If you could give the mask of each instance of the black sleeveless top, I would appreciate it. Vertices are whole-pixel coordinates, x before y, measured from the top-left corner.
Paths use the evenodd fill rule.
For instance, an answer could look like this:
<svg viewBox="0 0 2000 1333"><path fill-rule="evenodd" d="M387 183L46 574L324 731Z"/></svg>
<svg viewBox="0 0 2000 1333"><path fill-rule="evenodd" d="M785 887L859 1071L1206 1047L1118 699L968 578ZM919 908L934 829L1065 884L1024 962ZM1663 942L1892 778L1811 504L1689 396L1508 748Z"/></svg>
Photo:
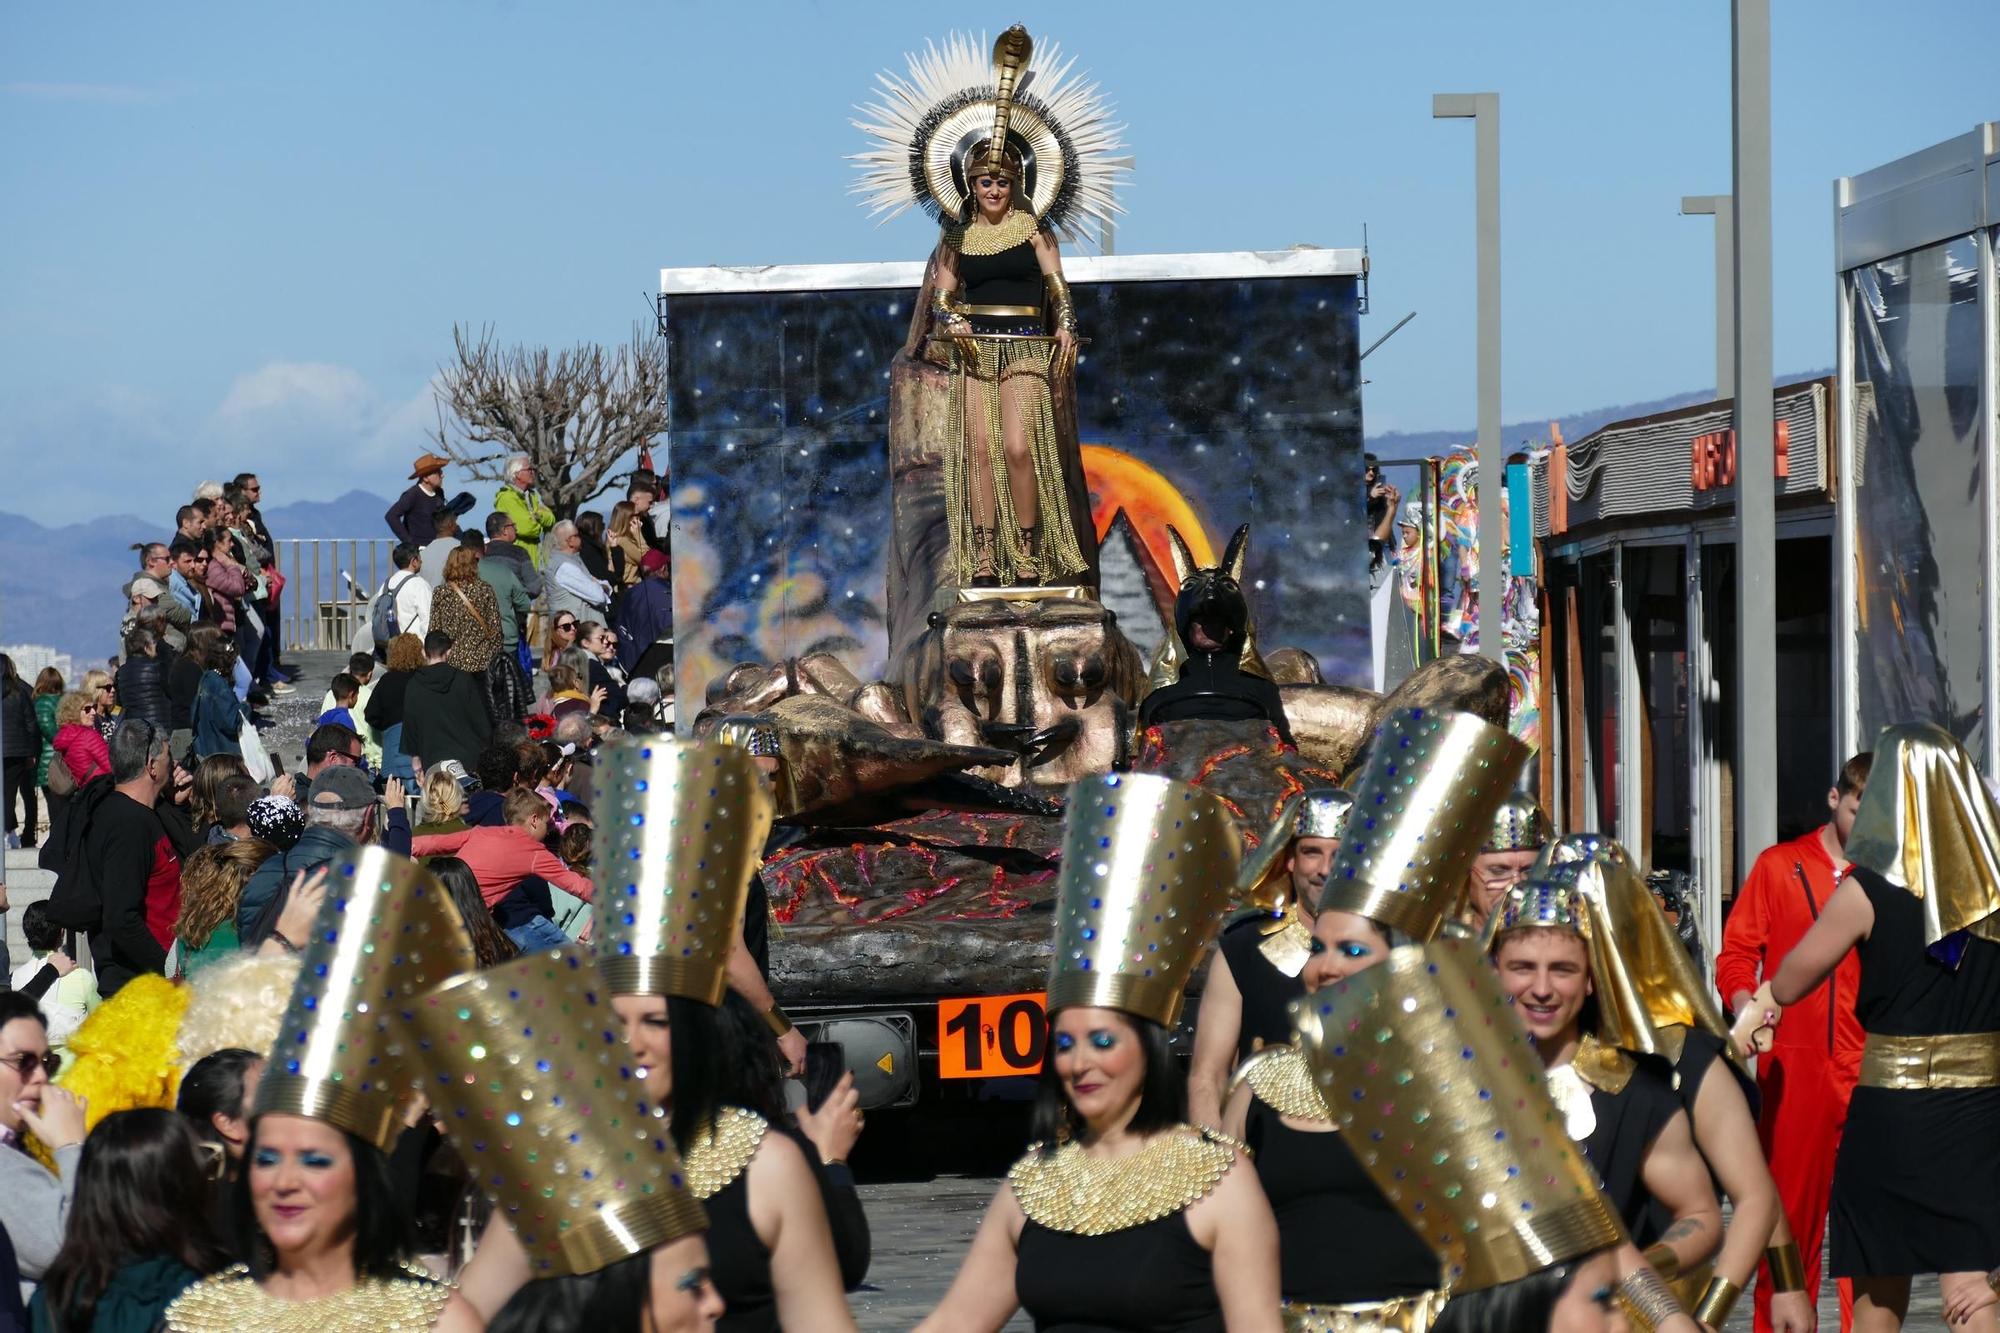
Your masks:
<svg viewBox="0 0 2000 1333"><path fill-rule="evenodd" d="M1752 1120L1758 1115L1759 1095L1755 1082L1727 1060L1723 1040L1704 1029L1687 1027L1681 1050L1674 1063L1672 1085L1693 1131L1696 1101L1705 1078L1718 1069L1732 1076L1744 1095ZM1650 1202L1647 1227L1656 1236L1664 1232L1672 1220L1664 1206L1656 1198ZM1728 1194L1710 1166L1711 1185L1719 1201Z"/></svg>
<svg viewBox="0 0 2000 1333"><path fill-rule="evenodd" d="M770 1270L770 1257L756 1231L748 1210L747 1165L727 1185L702 1202L710 1223L707 1235L712 1280L728 1306L717 1327L730 1333L777 1333L780 1328ZM834 1179L818 1163L817 1151L795 1128L773 1122L765 1132L783 1134L799 1147L818 1179L845 1288L855 1290L865 1273L871 1256L868 1226L849 1178Z"/></svg>
<svg viewBox="0 0 2000 1333"><path fill-rule="evenodd" d="M1851 872L1873 905L1875 920L1869 936L1856 945L1861 974L1856 1003L1857 1015L1865 1031L1887 1035L1920 1036L2000 1031L2000 944L1974 937L1967 939L1958 967L1953 970L1927 953L1924 938L1922 904L1914 894L1890 884L1876 872L1857 866Z"/></svg>
<svg viewBox="0 0 2000 1333"><path fill-rule="evenodd" d="M1036 1333L1225 1333L1220 1303L1213 1284L1211 1256L1192 1238L1184 1209L1150 1222L1094 1237L1057 1231L1026 1218L1017 1242L1016 1297L1033 1320Z"/></svg>
<svg viewBox="0 0 2000 1333"><path fill-rule="evenodd" d="M1644 1158L1654 1141L1681 1106L1660 1062L1633 1057L1640 1060L1624 1090L1614 1095L1593 1086L1589 1094L1597 1125L1581 1146L1634 1241L1642 1247L1657 1239L1662 1229L1642 1177Z"/></svg>
<svg viewBox="0 0 2000 1333"><path fill-rule="evenodd" d="M1258 929L1264 918L1249 918L1227 929L1221 937L1220 949L1242 998L1242 1016L1237 1045L1237 1057L1240 1062L1257 1048L1259 1038L1265 1046L1291 1042L1293 1031L1287 1005L1305 994L1302 978L1285 975L1270 963L1258 948L1264 938Z"/></svg>
<svg viewBox="0 0 2000 1333"><path fill-rule="evenodd" d="M1421 1294L1436 1289L1442 1280L1439 1259L1383 1195L1356 1158L1341 1132L1308 1132L1285 1125L1274 1107L1252 1098L1244 1134L1279 1228L1282 1295L1289 1301L1317 1304L1361 1303Z"/></svg>
<svg viewBox="0 0 2000 1333"><path fill-rule="evenodd" d="M1044 280L1031 241L1024 242L992 255L959 254L957 258L958 271L964 288L964 299L971 305L998 305L1042 307L1044 302Z"/></svg>

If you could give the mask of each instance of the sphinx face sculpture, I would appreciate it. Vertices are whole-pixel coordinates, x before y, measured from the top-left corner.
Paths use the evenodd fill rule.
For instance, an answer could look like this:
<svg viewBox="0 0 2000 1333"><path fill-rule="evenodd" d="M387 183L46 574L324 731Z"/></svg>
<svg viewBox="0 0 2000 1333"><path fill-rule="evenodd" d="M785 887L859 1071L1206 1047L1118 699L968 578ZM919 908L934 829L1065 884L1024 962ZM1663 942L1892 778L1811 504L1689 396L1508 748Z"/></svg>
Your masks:
<svg viewBox="0 0 2000 1333"><path fill-rule="evenodd" d="M1067 598L1020 602L993 600L961 604L935 616L915 678L916 709L929 733L954 743L998 747L1021 756L1015 764L979 773L1004 785L1062 786L1078 777L1108 771L1123 755L1133 702L1144 689L1142 661L1109 612L1095 602Z"/></svg>

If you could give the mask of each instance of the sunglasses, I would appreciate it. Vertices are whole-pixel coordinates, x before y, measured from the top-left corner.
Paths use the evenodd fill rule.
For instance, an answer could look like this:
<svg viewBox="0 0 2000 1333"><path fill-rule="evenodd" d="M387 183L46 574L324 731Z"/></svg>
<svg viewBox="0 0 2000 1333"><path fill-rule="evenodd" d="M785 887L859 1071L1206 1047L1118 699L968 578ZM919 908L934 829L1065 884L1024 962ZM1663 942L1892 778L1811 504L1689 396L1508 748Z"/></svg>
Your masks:
<svg viewBox="0 0 2000 1333"><path fill-rule="evenodd" d="M577 627L577 622L572 621L564 622L558 621L554 626L555 629L561 631L574 631Z"/></svg>
<svg viewBox="0 0 2000 1333"><path fill-rule="evenodd" d="M0 1066L12 1068L23 1081L30 1079L37 1065L52 1079L62 1067L63 1057L57 1052L49 1051L42 1053L25 1052L11 1057L0 1058Z"/></svg>

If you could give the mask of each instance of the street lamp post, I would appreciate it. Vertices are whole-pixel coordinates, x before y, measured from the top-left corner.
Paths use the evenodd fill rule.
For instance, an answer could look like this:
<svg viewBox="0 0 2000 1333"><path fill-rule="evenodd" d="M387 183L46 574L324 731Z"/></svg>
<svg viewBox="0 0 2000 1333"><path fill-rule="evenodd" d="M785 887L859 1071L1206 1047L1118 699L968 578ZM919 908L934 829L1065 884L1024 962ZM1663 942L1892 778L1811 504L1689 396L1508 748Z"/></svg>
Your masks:
<svg viewBox="0 0 2000 1333"><path fill-rule="evenodd" d="M1769 0L1732 0L1732 163L1734 290L1734 421L1738 462L1736 485L1737 545L1737 766L1735 778L1739 867L1776 839L1775 540L1772 231L1771 63Z"/></svg>
<svg viewBox="0 0 2000 1333"><path fill-rule="evenodd" d="M1734 398L1735 347L1734 258L1734 212L1732 196L1726 195L1683 196L1680 206L1681 214L1687 216L1712 215L1714 219L1716 354L1716 396L1718 400Z"/></svg>
<svg viewBox="0 0 2000 1333"><path fill-rule="evenodd" d="M1502 498L1505 493L1505 465L1501 442L1501 383L1499 156L1499 94L1488 92L1471 94L1436 94L1433 99L1433 118L1469 118L1475 121L1476 185L1477 465L1476 499L1478 511L1479 568L1478 628L1481 653L1505 666L1502 614L1506 565L1503 556Z"/></svg>

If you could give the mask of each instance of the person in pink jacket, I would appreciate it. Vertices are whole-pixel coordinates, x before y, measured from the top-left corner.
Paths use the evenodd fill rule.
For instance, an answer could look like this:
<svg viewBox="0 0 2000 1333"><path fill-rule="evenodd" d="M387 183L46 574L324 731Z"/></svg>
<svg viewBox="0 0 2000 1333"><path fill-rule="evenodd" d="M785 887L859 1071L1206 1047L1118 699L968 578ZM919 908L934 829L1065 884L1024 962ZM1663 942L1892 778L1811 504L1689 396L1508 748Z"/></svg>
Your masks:
<svg viewBox="0 0 2000 1333"><path fill-rule="evenodd" d="M537 876L589 903L595 898L592 880L570 869L543 841L548 834L551 812L548 802L532 790L516 790L509 793L502 806L503 824L416 837L412 841L412 856L455 855L473 872L484 902L493 909L524 879ZM567 941L543 911L532 932L509 929L508 934L522 949Z"/></svg>
<svg viewBox="0 0 2000 1333"><path fill-rule="evenodd" d="M96 726L98 707L95 694L76 691L63 696L57 710L58 729L51 743L53 751L62 757L78 786L111 769L107 742Z"/></svg>

